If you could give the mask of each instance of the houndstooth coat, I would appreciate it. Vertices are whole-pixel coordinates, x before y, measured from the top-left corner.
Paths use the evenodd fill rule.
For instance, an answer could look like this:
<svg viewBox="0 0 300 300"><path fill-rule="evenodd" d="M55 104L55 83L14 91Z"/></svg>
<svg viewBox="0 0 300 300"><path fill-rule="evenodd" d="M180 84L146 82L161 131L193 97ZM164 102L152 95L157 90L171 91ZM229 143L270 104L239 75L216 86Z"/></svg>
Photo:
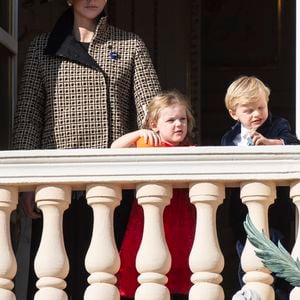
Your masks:
<svg viewBox="0 0 300 300"><path fill-rule="evenodd" d="M72 34L73 20L73 12L69 9L59 20L50 34L42 34L35 38L31 44L28 51L19 93L14 129L13 149L89 148L104 148L109 147L112 141L141 124L143 113L142 106L150 100L160 89L158 79L147 50L141 39L135 34L123 31L108 24L106 16L100 17L93 39L86 50L82 44L75 40Z"/></svg>

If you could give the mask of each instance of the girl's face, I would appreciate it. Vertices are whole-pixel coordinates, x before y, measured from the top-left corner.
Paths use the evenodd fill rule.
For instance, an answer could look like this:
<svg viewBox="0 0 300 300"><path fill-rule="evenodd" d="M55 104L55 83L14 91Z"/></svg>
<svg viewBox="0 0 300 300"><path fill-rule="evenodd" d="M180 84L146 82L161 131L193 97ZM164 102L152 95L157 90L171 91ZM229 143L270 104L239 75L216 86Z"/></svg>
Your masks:
<svg viewBox="0 0 300 300"><path fill-rule="evenodd" d="M266 100L266 96L264 92L260 91L256 101L243 104L239 104L237 105L235 110L230 112L231 117L236 120L240 122L244 127L250 130L252 129L256 130L258 128L267 120L268 116L268 104Z"/></svg>
<svg viewBox="0 0 300 300"><path fill-rule="evenodd" d="M70 0L69 3L71 3L73 7L75 17L77 17L89 20L93 20L97 18L97 16L99 16L103 10L105 6L107 1L105 0Z"/></svg>
<svg viewBox="0 0 300 300"><path fill-rule="evenodd" d="M186 106L179 104L174 104L170 106L162 109L156 124L155 123L152 129L158 133L160 137L162 142L166 142L171 144L175 146L180 144L185 138L187 134L187 121Z"/></svg>

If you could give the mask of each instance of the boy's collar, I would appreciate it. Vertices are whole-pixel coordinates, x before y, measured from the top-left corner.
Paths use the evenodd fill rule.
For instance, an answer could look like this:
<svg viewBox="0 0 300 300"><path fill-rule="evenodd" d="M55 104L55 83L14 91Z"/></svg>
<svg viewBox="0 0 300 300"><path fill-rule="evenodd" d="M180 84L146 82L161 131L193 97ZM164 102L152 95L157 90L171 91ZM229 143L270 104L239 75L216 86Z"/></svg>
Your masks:
<svg viewBox="0 0 300 300"><path fill-rule="evenodd" d="M246 135L244 134L248 134L249 130L249 129L245 127L241 124L241 136Z"/></svg>

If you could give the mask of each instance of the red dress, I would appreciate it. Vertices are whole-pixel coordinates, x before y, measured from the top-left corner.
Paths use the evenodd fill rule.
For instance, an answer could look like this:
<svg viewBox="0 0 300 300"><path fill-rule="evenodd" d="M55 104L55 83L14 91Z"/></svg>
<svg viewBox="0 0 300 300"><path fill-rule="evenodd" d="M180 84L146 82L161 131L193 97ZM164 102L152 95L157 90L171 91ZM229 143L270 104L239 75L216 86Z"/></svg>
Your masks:
<svg viewBox="0 0 300 300"><path fill-rule="evenodd" d="M188 195L188 189L174 189L170 205L166 206L164 213L164 227L166 240L172 259L172 266L168 274L168 281L167 286L172 294L187 294L192 285L190 278L192 274L189 268L188 260L194 239L195 223L195 208L190 202ZM124 237L120 251L121 265L118 275L118 286L121 296L128 297L134 297L135 291L139 285L137 278L139 274L135 267L135 259L142 239L143 227L143 208L134 200L129 220ZM162 145L165 147L172 145Z"/></svg>

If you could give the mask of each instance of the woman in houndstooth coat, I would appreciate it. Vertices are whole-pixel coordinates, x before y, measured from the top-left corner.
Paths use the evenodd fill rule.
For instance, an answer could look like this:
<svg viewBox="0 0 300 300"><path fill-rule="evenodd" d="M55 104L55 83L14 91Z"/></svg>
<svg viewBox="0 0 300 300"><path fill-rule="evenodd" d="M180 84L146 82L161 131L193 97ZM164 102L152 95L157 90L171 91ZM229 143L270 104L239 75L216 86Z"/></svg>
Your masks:
<svg viewBox="0 0 300 300"><path fill-rule="evenodd" d="M135 34L123 31L108 24L106 16L100 16L92 39L89 43L77 41L73 33L74 14L72 9L68 9L66 13L60 18L50 34L42 34L35 38L29 48L25 64L17 106L13 144L14 149L84 148L107 148L115 139L136 127L136 115L139 126L143 116L142 106L148 102L160 89L158 79L147 50L142 40ZM136 114L131 110L136 110Z"/></svg>
<svg viewBox="0 0 300 300"><path fill-rule="evenodd" d="M43 34L36 37L31 44L28 51L19 93L15 121L13 143L13 149L48 149L107 148L115 139L140 125L144 114L142 107L160 90L158 79L145 44L138 36L111 26L103 12L107 0L69 0L70 7L60 18L51 33ZM83 193L73 194L73 202L64 215L65 243L71 266L67 289L68 295L74 299L83 300L87 274L84 267L84 259L90 240L92 218ZM25 193L21 202L29 216L33 218L39 217L33 209L33 193ZM19 296L32 300L36 289L33 274L32 259L31 261L28 292L22 290ZM125 226L116 216L115 230L117 242L121 240L122 232ZM36 233L32 235L31 250L32 258L39 243L39 237ZM126 220L124 213L130 209L125 206L116 213L121 215L121 220ZM33 231L42 224L38 218L34 222ZM25 253L19 244L21 256ZM29 270L21 270L25 274ZM23 279L22 286L26 286Z"/></svg>

